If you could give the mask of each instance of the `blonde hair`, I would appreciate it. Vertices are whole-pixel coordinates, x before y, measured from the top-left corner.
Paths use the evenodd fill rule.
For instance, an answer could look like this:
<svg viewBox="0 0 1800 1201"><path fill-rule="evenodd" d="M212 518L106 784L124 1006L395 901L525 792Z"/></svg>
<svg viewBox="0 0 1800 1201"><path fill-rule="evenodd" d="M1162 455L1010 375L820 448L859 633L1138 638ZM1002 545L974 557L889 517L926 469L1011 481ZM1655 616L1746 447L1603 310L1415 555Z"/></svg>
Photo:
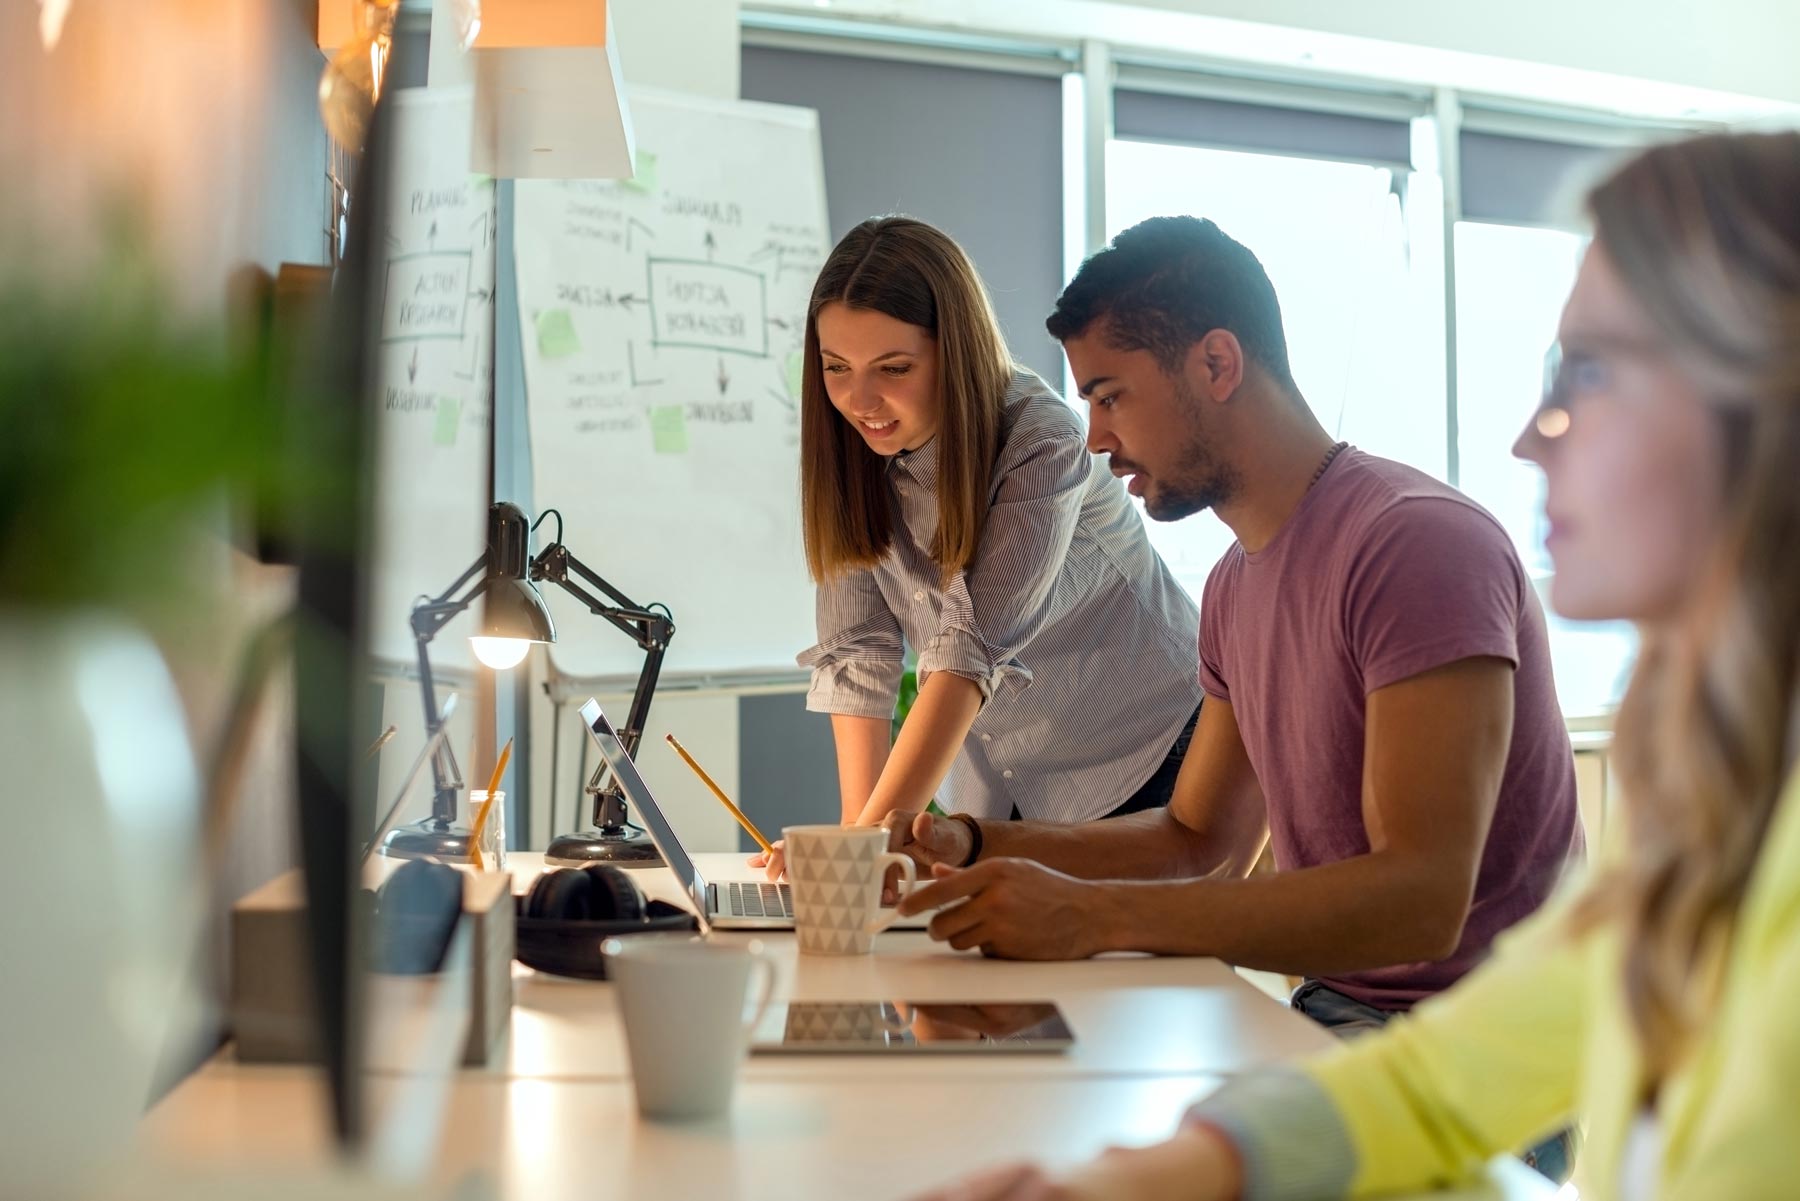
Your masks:
<svg viewBox="0 0 1800 1201"><path fill-rule="evenodd" d="M1700 566L1698 601L1670 627L1648 630L1617 719L1613 758L1624 796L1631 855L1599 879L1578 911L1578 924L1616 920L1624 933L1624 992L1651 1085L1668 1076L1703 1023L1718 981L1707 969L1726 944L1787 776L1800 756L1800 493L1792 479L1800 454L1800 133L1709 136L1650 149L1623 166L1589 197L1598 243L1717 418L1726 459L1725 531Z"/></svg>
<svg viewBox="0 0 1800 1201"><path fill-rule="evenodd" d="M801 407L801 481L804 540L809 571L818 583L855 567L874 566L891 546L894 522L885 475L886 461L871 449L833 407L825 389L817 330L818 311L833 301L880 313L927 330L935 339L941 409L937 448L939 522L928 549L945 580L972 562L979 543L999 440L1000 408L1014 367L984 287L969 258L949 236L920 221L898 215L867 219L851 230L830 254L816 282L806 317Z"/></svg>

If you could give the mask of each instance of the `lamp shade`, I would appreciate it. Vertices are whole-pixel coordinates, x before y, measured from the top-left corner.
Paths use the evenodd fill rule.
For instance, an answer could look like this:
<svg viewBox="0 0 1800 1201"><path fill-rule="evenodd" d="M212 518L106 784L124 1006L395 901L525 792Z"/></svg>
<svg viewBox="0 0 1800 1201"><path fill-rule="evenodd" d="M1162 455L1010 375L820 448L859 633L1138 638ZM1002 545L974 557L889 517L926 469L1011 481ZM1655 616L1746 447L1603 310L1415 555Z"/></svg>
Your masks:
<svg viewBox="0 0 1800 1201"><path fill-rule="evenodd" d="M480 631L470 639L477 658L488 667L501 670L518 665L533 644L555 642L554 622L541 595L527 577L529 524L523 510L511 502L498 502L489 508L487 569Z"/></svg>
<svg viewBox="0 0 1800 1201"><path fill-rule="evenodd" d="M630 179L635 172L635 142L609 5L602 0L483 0L482 28L467 59L475 98L470 170L497 178Z"/></svg>
<svg viewBox="0 0 1800 1201"><path fill-rule="evenodd" d="M487 638L514 639L530 642L552 643L556 640L554 625L545 601L534 584L525 579L494 579L488 586L479 636Z"/></svg>
<svg viewBox="0 0 1800 1201"><path fill-rule="evenodd" d="M487 587L481 632L470 639L477 659L493 670L509 669L521 662L533 644L553 642L555 638L553 622L542 598L533 584L524 579L493 579Z"/></svg>

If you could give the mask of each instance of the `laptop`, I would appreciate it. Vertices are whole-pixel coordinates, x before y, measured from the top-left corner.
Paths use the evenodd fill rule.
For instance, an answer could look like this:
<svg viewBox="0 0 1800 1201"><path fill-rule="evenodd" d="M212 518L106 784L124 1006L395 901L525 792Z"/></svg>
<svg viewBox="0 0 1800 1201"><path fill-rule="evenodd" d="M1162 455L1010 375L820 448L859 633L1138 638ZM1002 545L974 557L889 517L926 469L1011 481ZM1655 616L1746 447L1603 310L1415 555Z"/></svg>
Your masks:
<svg viewBox="0 0 1800 1201"><path fill-rule="evenodd" d="M450 719L455 712L458 694L452 692L442 702L439 715L440 721L438 731L428 738L404 776L394 795L394 800L383 814L361 853L359 862L365 864L378 847L421 774L422 769L435 755L449 733Z"/></svg>
<svg viewBox="0 0 1800 1201"><path fill-rule="evenodd" d="M790 885L749 879L708 883L664 815L598 702L591 698L581 706L582 719L625 796L689 898L704 929L792 929L794 924ZM889 929L923 929L929 923L930 914L898 918Z"/></svg>

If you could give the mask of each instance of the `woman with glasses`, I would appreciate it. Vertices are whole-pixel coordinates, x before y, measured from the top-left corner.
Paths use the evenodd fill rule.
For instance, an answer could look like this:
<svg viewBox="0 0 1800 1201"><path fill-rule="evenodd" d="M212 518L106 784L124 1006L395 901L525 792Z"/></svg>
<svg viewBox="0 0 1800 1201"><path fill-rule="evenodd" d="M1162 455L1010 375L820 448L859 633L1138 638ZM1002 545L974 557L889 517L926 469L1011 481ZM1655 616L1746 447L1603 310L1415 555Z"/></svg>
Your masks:
<svg viewBox="0 0 1800 1201"><path fill-rule="evenodd" d="M1589 196L1595 235L1560 323L1560 351L1547 397L1514 449L1545 471L1555 607L1571 619L1628 619L1639 625L1642 650L1616 722L1613 762L1625 805L1590 881L1501 939L1494 959L1406 1019L1310 1062L1237 1079L1190 1109L1173 1139L1141 1150L1113 1151L1059 1181L1030 1166L999 1169L940 1195L976 1199L1312 1198L1416 1191L1468 1176L1489 1159L1575 1119L1585 1124L1581 1196L1624 1201L1713 1201L1800 1196L1800 896L1800 191L1800 133L1713 136L1653 149L1630 161Z"/></svg>

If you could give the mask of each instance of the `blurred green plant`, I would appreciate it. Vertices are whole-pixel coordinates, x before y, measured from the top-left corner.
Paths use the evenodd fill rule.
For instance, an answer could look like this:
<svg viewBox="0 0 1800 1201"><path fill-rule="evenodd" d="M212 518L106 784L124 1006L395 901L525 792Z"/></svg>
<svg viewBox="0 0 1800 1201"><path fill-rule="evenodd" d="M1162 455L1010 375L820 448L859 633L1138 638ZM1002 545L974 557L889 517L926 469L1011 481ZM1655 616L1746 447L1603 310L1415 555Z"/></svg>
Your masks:
<svg viewBox="0 0 1800 1201"><path fill-rule="evenodd" d="M183 615L199 594L188 549L202 531L223 538L249 514L260 514L267 535L270 515L287 513L300 490L328 486L328 473L306 471L280 446L279 409L269 387L281 355L266 337L230 339L222 325L173 315L165 282L151 263L147 238L123 220L104 233L104 275L68 278L28 250L0 245L0 609L31 610L104 607L146 620Z"/></svg>
<svg viewBox="0 0 1800 1201"><path fill-rule="evenodd" d="M911 648L907 647L904 654L904 666L892 722L891 737L896 740L905 719L916 699L918 690L917 673L917 657Z"/></svg>
<svg viewBox="0 0 1800 1201"><path fill-rule="evenodd" d="M903 673L901 679L891 729L891 739L897 739L906 717L917 698L918 689L917 674L917 656L909 646L905 652ZM927 812L942 816L945 812L934 797L927 805Z"/></svg>

